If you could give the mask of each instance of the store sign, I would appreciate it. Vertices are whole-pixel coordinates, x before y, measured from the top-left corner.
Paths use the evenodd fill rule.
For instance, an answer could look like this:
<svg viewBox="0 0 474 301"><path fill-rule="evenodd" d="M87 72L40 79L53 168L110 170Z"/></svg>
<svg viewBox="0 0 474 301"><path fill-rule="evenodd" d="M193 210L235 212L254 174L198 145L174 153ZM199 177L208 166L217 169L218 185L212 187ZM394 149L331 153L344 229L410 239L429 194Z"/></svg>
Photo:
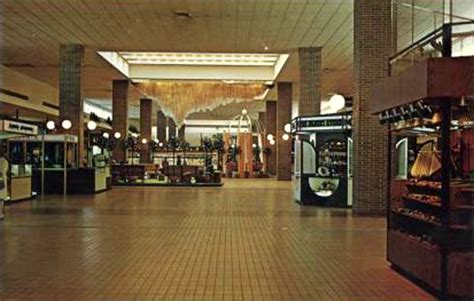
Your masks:
<svg viewBox="0 0 474 301"><path fill-rule="evenodd" d="M9 132L11 133L15 133L27 135L37 135L38 133L38 127L35 125L28 124L20 122L8 120L3 120L3 131Z"/></svg>
<svg viewBox="0 0 474 301"><path fill-rule="evenodd" d="M351 129L352 126L351 121L351 116L343 115L337 116L324 116L306 117L296 118L293 122L293 127L298 131L303 131L326 130L336 130Z"/></svg>

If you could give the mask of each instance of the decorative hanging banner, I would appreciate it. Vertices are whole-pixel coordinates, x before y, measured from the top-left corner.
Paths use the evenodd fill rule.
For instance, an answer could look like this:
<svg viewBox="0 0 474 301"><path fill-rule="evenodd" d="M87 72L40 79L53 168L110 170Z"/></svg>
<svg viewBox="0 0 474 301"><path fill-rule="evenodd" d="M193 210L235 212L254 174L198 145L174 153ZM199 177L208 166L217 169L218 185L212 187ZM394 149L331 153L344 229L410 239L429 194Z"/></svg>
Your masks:
<svg viewBox="0 0 474 301"><path fill-rule="evenodd" d="M212 110L219 106L225 105L234 102L242 102L251 101L263 94L265 89L263 85L259 84L255 84L237 83L233 84L221 82L164 82L150 81L137 84L138 89L147 97L157 100L159 103L163 112L168 116L174 119L178 126L181 126L188 115L195 112Z"/></svg>

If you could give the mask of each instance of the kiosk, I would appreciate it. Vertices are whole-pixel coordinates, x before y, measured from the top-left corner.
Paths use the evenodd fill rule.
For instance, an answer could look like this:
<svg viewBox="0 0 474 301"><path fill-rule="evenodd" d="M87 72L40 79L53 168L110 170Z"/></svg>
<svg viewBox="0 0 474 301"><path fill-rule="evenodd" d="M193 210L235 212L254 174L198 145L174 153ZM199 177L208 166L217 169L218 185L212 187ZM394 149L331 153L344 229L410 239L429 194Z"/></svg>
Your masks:
<svg viewBox="0 0 474 301"><path fill-rule="evenodd" d="M295 155L295 164L294 199L302 205L313 205L337 207L348 207L352 205L352 162L351 111L337 114L297 117L292 122L292 131L296 138L294 147Z"/></svg>

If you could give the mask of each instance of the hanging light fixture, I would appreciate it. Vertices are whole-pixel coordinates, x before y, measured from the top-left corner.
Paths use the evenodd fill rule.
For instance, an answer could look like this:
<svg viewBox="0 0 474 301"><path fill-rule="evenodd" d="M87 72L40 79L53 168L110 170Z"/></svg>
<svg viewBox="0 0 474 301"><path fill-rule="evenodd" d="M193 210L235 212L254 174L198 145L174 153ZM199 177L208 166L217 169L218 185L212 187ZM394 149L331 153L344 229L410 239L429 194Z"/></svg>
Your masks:
<svg viewBox="0 0 474 301"><path fill-rule="evenodd" d="M46 126L48 130L54 130L56 126L54 122L55 121L50 120L48 122L47 120Z"/></svg>
<svg viewBox="0 0 474 301"><path fill-rule="evenodd" d="M104 132L102 135L104 138L109 139L110 137L109 133L108 132Z"/></svg>
<svg viewBox="0 0 474 301"><path fill-rule="evenodd" d="M148 142L146 138L144 138L141 140L142 144L146 144Z"/></svg>
<svg viewBox="0 0 474 301"><path fill-rule="evenodd" d="M61 124L61 125L63 129L67 130L71 129L72 125L72 122L68 119L64 119Z"/></svg>
<svg viewBox="0 0 474 301"><path fill-rule="evenodd" d="M290 123L286 123L284 126L284 130L286 133L290 133L291 131L291 125Z"/></svg>
<svg viewBox="0 0 474 301"><path fill-rule="evenodd" d="M274 139L274 136L272 134L268 134L266 137L268 141L270 141Z"/></svg>
<svg viewBox="0 0 474 301"><path fill-rule="evenodd" d="M117 131L117 132L114 133L114 138L119 139L121 138L121 133Z"/></svg>
<svg viewBox="0 0 474 301"><path fill-rule="evenodd" d="M91 120L89 120L87 124L87 128L91 131L95 130L97 127L97 123L95 121Z"/></svg>
<svg viewBox="0 0 474 301"><path fill-rule="evenodd" d="M275 145L275 140L271 140L269 141L270 145Z"/></svg>
<svg viewBox="0 0 474 301"><path fill-rule="evenodd" d="M285 132L282 136L282 139L285 141L289 140L290 136L286 133Z"/></svg>
<svg viewBox="0 0 474 301"><path fill-rule="evenodd" d="M331 96L329 100L330 104L332 110L337 111L338 111L344 108L345 106L345 99L342 95L338 94L335 94Z"/></svg>

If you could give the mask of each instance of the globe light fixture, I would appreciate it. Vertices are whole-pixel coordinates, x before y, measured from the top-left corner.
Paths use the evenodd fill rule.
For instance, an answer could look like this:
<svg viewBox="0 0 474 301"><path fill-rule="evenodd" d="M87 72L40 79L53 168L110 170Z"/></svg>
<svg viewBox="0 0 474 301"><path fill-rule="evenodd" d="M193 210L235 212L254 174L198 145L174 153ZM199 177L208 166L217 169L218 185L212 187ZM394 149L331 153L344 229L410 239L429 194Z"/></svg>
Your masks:
<svg viewBox="0 0 474 301"><path fill-rule="evenodd" d="M256 148L257 146L254 142L252 145L253 148Z"/></svg>
<svg viewBox="0 0 474 301"><path fill-rule="evenodd" d="M275 140L271 140L269 141L270 145L275 145Z"/></svg>
<svg viewBox="0 0 474 301"><path fill-rule="evenodd" d="M146 144L147 143L147 139L145 138L144 138L141 140L142 144Z"/></svg>
<svg viewBox="0 0 474 301"><path fill-rule="evenodd" d="M345 106L345 99L342 95L338 94L334 94L329 100L331 109L335 111L338 111L344 108Z"/></svg>
<svg viewBox="0 0 474 301"><path fill-rule="evenodd" d="M48 130L54 130L56 126L54 122L55 121L50 120L48 122L47 120L46 126Z"/></svg>
<svg viewBox="0 0 474 301"><path fill-rule="evenodd" d="M290 136L286 133L285 132L282 136L282 139L286 141L289 140Z"/></svg>
<svg viewBox="0 0 474 301"><path fill-rule="evenodd" d="M72 122L68 119L66 119L62 121L61 125L64 130L68 130L71 129L72 125Z"/></svg>
<svg viewBox="0 0 474 301"><path fill-rule="evenodd" d="M96 129L97 127L97 123L95 121L91 120L89 120L87 124L87 126L88 130L92 131Z"/></svg>
<svg viewBox="0 0 474 301"><path fill-rule="evenodd" d="M291 131L291 125L290 123L286 123L284 126L284 130L286 133L290 133Z"/></svg>
<svg viewBox="0 0 474 301"><path fill-rule="evenodd" d="M242 115L247 115L248 112L247 109L244 108L242 111Z"/></svg>
<svg viewBox="0 0 474 301"><path fill-rule="evenodd" d="M268 134L266 137L268 141L270 141L274 139L274 136L272 134Z"/></svg>
<svg viewBox="0 0 474 301"><path fill-rule="evenodd" d="M163 142L159 142L159 147L163 147Z"/></svg>
<svg viewBox="0 0 474 301"><path fill-rule="evenodd" d="M114 133L114 138L119 139L121 138L121 133L117 131L117 132Z"/></svg>
<svg viewBox="0 0 474 301"><path fill-rule="evenodd" d="M104 132L102 136L107 139L111 137L110 136L108 132Z"/></svg>
<svg viewBox="0 0 474 301"><path fill-rule="evenodd" d="M133 133L130 135L134 138L137 138L138 136L138 134L137 133Z"/></svg>

